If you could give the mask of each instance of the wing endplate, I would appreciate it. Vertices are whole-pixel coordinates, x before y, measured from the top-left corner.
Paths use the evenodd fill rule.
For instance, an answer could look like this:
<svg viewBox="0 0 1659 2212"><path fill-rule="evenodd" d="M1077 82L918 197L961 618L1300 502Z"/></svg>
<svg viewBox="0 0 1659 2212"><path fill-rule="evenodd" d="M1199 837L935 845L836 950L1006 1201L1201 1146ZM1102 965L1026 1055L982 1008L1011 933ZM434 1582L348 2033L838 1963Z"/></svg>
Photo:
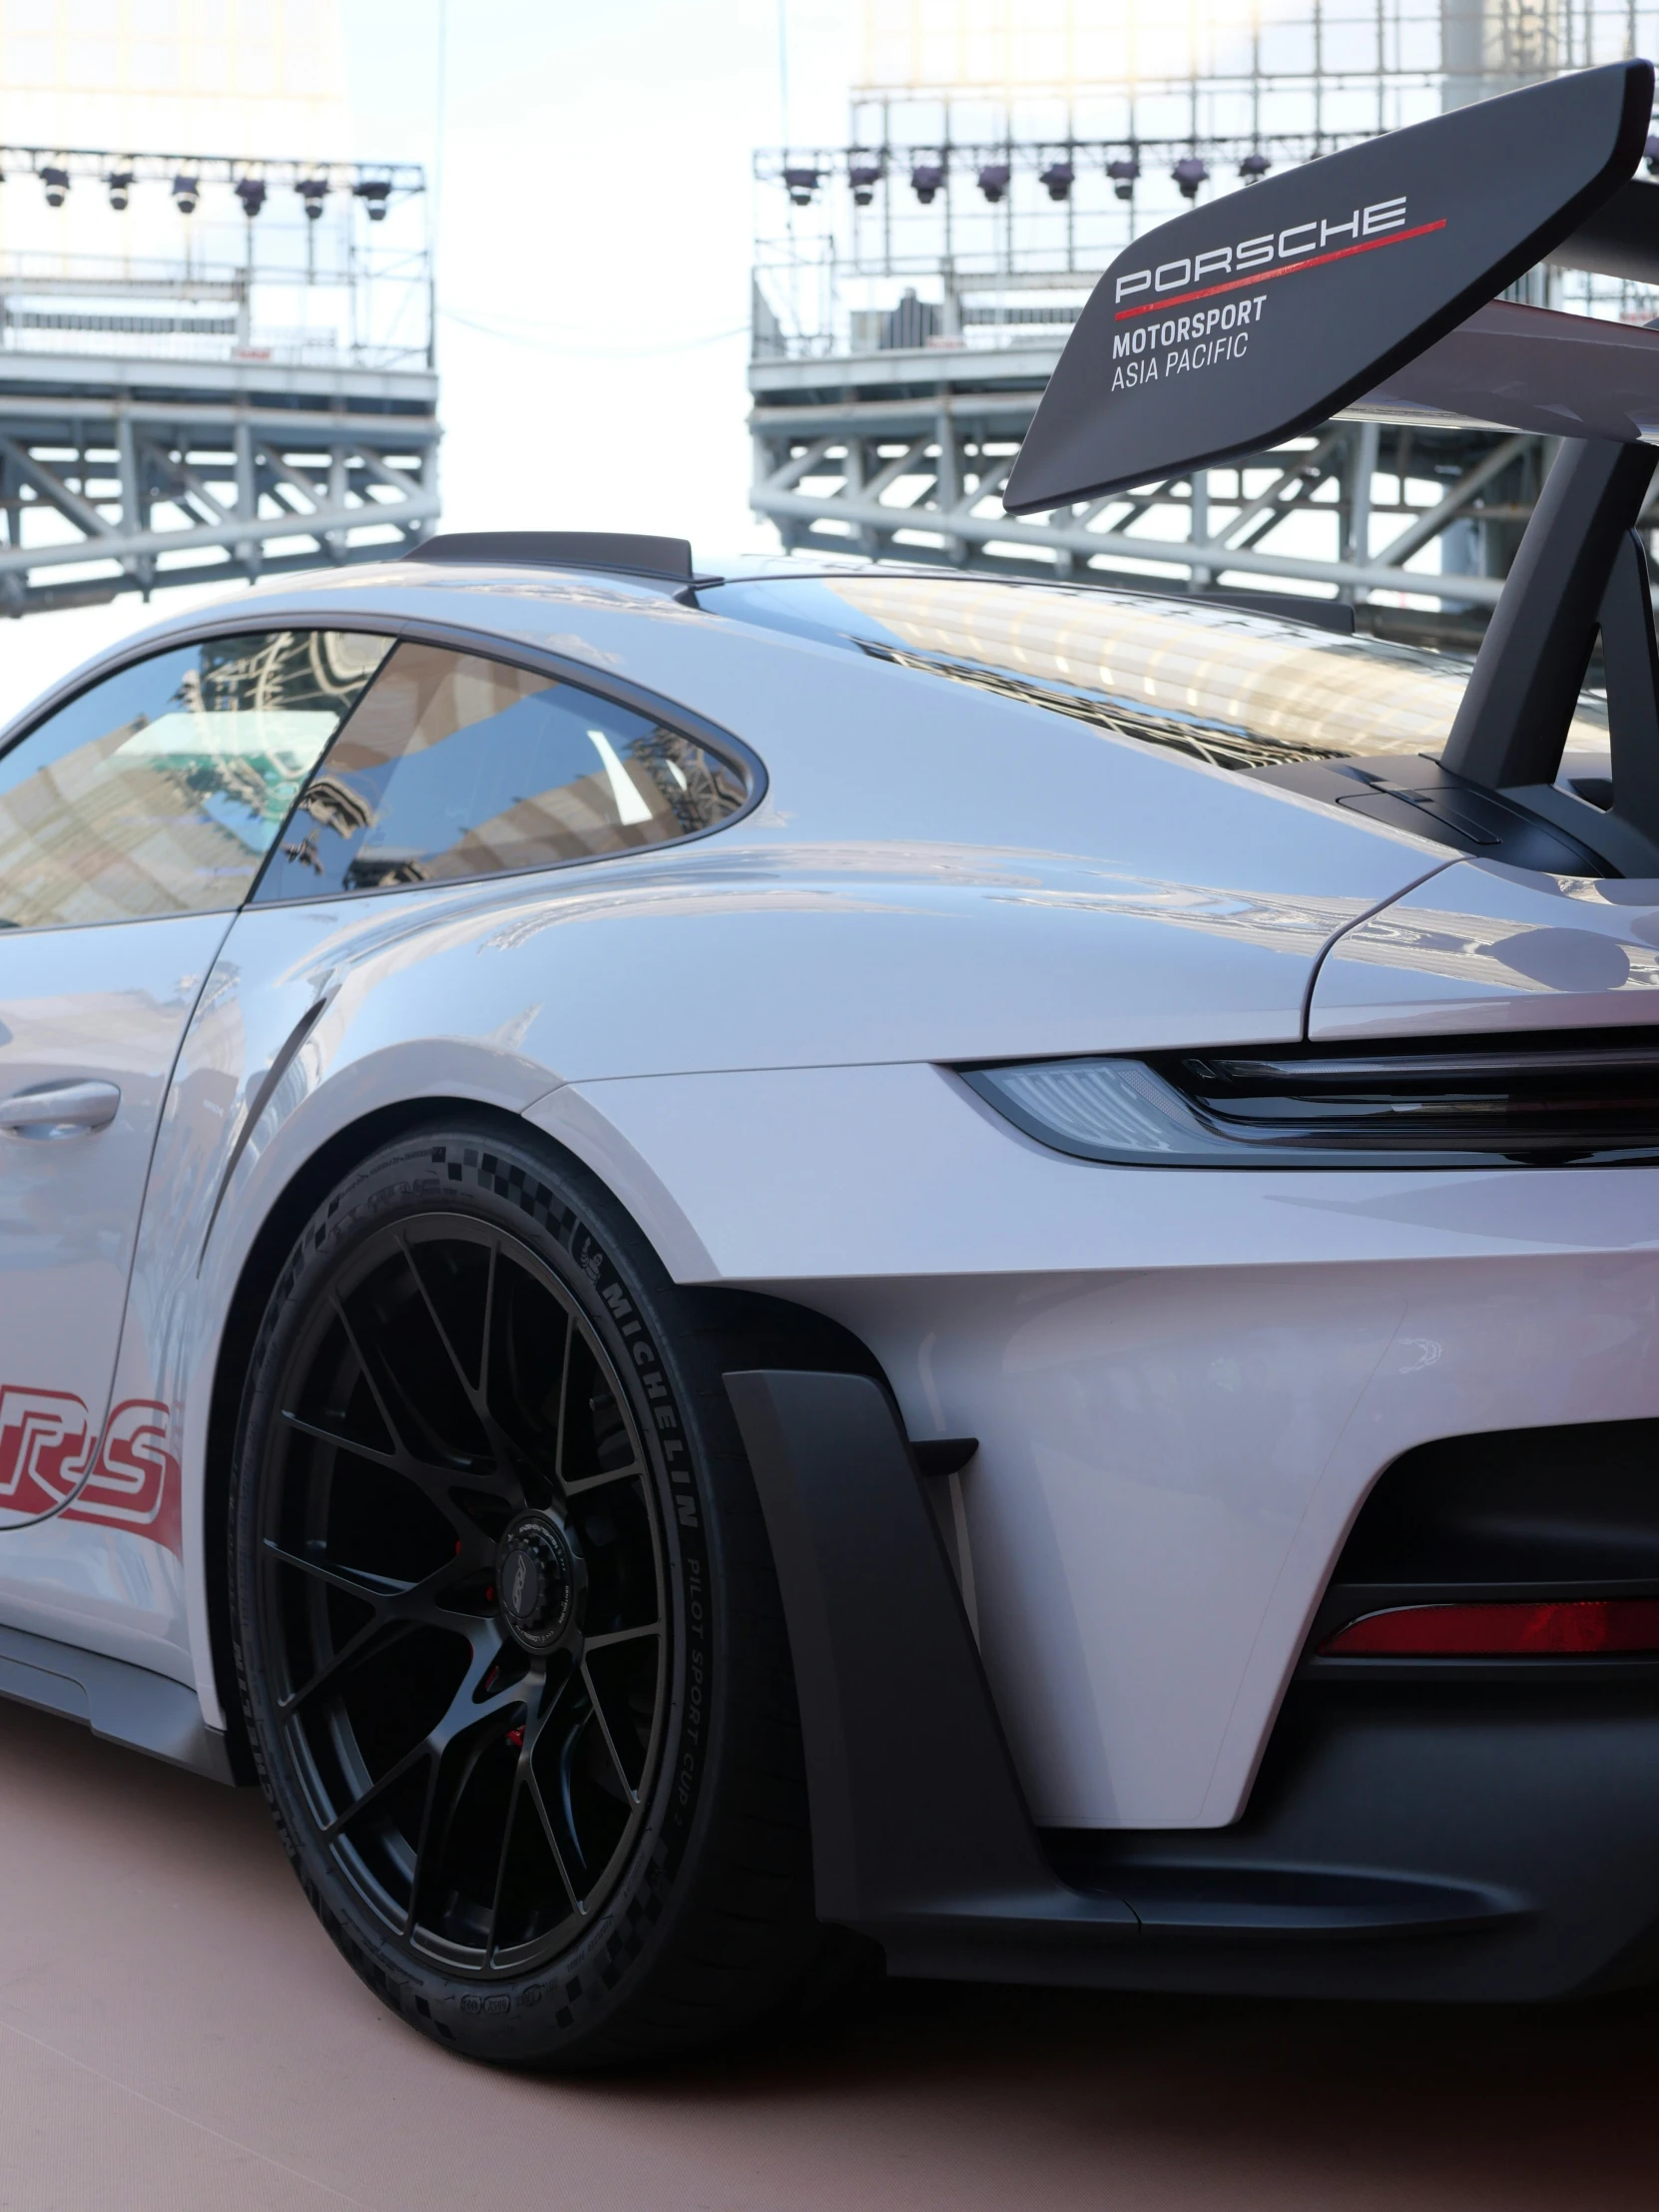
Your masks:
<svg viewBox="0 0 1659 2212"><path fill-rule="evenodd" d="M1644 150L1653 102L1653 65L1634 60L1551 80L1355 146L1194 210L1147 235L1117 259L1095 289L1057 365L1013 468L1003 502L1010 513L1037 511L1168 477L1278 443L1346 408L1453 331L1506 284L1584 227L1630 178Z"/></svg>

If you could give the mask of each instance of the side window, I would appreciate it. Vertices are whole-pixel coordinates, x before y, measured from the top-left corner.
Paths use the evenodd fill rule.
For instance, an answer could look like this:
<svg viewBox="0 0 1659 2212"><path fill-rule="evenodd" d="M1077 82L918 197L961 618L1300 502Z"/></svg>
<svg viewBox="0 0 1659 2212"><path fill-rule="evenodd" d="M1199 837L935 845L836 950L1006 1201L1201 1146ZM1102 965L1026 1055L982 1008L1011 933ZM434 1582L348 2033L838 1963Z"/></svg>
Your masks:
<svg viewBox="0 0 1659 2212"><path fill-rule="evenodd" d="M241 903L303 783L390 647L387 639L332 632L279 632L209 640L163 652L98 682L22 737L0 759L0 927L39 928L233 908Z"/></svg>
<svg viewBox="0 0 1659 2212"><path fill-rule="evenodd" d="M559 679L445 649L405 642L397 647L306 789L255 894L261 903L525 870L672 840L718 824L744 806L748 793L740 770L682 734Z"/></svg>

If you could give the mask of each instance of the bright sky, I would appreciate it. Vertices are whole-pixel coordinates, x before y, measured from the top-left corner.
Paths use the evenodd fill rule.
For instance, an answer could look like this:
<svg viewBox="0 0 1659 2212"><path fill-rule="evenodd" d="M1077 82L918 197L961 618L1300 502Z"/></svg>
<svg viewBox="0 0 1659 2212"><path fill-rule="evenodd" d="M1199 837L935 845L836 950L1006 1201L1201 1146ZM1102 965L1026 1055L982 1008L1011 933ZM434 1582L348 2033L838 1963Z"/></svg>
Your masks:
<svg viewBox="0 0 1659 2212"><path fill-rule="evenodd" d="M779 0L340 0L353 143L342 157L422 160L440 185L438 255L445 528L621 528L690 536L702 557L777 541L749 516L746 375L752 149L780 139ZM6 718L71 665L197 595L162 592L147 611L138 599L0 624L0 717ZM856 0L787 0L791 137L829 143L842 137L858 29Z"/></svg>

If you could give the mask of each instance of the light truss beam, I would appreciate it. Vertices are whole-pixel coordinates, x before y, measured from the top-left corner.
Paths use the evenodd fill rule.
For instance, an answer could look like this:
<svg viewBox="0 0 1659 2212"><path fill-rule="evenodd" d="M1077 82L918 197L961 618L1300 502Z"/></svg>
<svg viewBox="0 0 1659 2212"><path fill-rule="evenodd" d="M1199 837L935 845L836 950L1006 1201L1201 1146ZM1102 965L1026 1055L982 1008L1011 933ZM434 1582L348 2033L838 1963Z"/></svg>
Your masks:
<svg viewBox="0 0 1659 2212"><path fill-rule="evenodd" d="M439 432L429 399L353 405L337 390L293 406L134 399L118 394L0 395L0 612L16 616L37 607L98 602L128 591L258 576L270 570L383 559L405 550L427 533L440 512L436 462Z"/></svg>
<svg viewBox="0 0 1659 2212"><path fill-rule="evenodd" d="M1062 578L1168 580L1176 590L1218 589L1224 577L1318 587L1361 604L1380 592L1480 615L1496 602L1508 556L1549 460L1549 440L1470 433L1454 439L1401 431L1383 451L1375 425L1334 422L1304 444L1038 518L1009 518L997 498L1035 404L1035 391L950 389L945 378L969 371L958 355L932 394L862 391L837 403L819 396L834 369L815 363L818 391L759 389L751 424L757 458L750 504L777 525L787 546L1024 572L1041 565ZM1286 539L1312 515L1329 519L1335 551L1323 558ZM1457 525L1464 525L1441 571L1406 566ZM1399 483L1391 511L1404 525L1378 547L1391 510L1378 489L1392 474ZM1405 479L1440 487L1430 505L1406 498ZM1217 479L1233 483L1235 495L1222 498Z"/></svg>

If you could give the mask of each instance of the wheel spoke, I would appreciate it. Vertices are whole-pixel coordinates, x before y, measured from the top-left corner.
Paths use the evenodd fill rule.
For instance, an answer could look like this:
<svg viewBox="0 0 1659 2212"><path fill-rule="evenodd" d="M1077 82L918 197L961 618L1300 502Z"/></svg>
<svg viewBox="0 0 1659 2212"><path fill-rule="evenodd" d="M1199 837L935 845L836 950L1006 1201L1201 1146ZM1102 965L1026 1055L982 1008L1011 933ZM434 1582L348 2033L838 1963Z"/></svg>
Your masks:
<svg viewBox="0 0 1659 2212"><path fill-rule="evenodd" d="M317 1441L358 1456L411 1482L463 1532L477 1533L469 1516L453 1504L448 1492L454 1485L489 1490L496 1481L492 1468L458 1470L416 1457L401 1447L389 1453L333 1432L283 1407L279 1417L297 1431Z"/></svg>
<svg viewBox="0 0 1659 2212"><path fill-rule="evenodd" d="M399 1472L403 1471L404 1455L400 1452L387 1453L376 1447L328 1429L285 1407L280 1410L280 1418L300 1433L336 1449L353 1453L373 1463Z"/></svg>
<svg viewBox="0 0 1659 2212"><path fill-rule="evenodd" d="M305 1683L277 1704L278 1717L285 1720L361 1653L388 1624L378 1615L367 1623L319 1665ZM413 1632L413 1623L393 1622L381 1648L388 1648Z"/></svg>
<svg viewBox="0 0 1659 2212"><path fill-rule="evenodd" d="M332 1310L343 1331L358 1368L396 1452L405 1458L412 1457L397 1425L393 1420L378 1378L374 1372L338 1294L334 1293L331 1298Z"/></svg>
<svg viewBox="0 0 1659 2212"><path fill-rule="evenodd" d="M496 1949L501 1906L514 1833L527 1766L527 1752L521 1740L512 1781L492 1895L485 1943L486 1958L493 1957Z"/></svg>
<svg viewBox="0 0 1659 2212"><path fill-rule="evenodd" d="M443 1716L424 1738L421 1746L432 1761L416 1844L404 1933L411 1934L418 1921L421 1901L432 1866L441 1862L456 1812L480 1758L497 1735L491 1724L526 1701L526 1684L517 1680L484 1701L474 1702L475 1687L485 1678L499 1653L499 1645L481 1651L475 1646L474 1660Z"/></svg>
<svg viewBox="0 0 1659 2212"><path fill-rule="evenodd" d="M350 1822L423 1759L434 1756L431 1737L421 1740L364 1790L339 1814L321 1829L322 1840L330 1843L336 1840Z"/></svg>
<svg viewBox="0 0 1659 2212"><path fill-rule="evenodd" d="M478 1470L478 1486L498 1490L514 1507L521 1508L528 1501L515 1465L520 1455L512 1438L492 1413L486 1393L488 1370L488 1340L495 1273L496 1245L492 1242L486 1280L483 1350L480 1357L480 1382L474 1385L442 1320L406 1236L400 1231L396 1242L456 1382L481 1429L495 1461L493 1470Z"/></svg>
<svg viewBox="0 0 1659 2212"><path fill-rule="evenodd" d="M569 1495L569 1486L565 1483L564 1472L569 1387L577 1328L568 1313L565 1318L565 1332L554 1436L554 1477L564 1491Z"/></svg>
<svg viewBox="0 0 1659 2212"><path fill-rule="evenodd" d="M475 1412L484 1414L479 1392L471 1381L442 1321L405 1235L399 1231L397 1243L431 1325L460 1387Z"/></svg>
<svg viewBox="0 0 1659 2212"><path fill-rule="evenodd" d="M543 1834L561 1879L578 1915L585 1917L587 1908L584 1897L570 1876L563 1852L533 1769L527 1771L528 1788L542 1827Z"/></svg>
<svg viewBox="0 0 1659 2212"><path fill-rule="evenodd" d="M403 1595L417 1588L415 1584L373 1574L365 1570L349 1569L327 1562L312 1554L292 1552L278 1545L274 1539L266 1538L264 1548L276 1560L351 1595L379 1605L383 1600Z"/></svg>
<svg viewBox="0 0 1659 2212"><path fill-rule="evenodd" d="M615 1481L641 1477L646 1469L636 1460L626 1466L562 1484L566 1497L574 1497Z"/></svg>
<svg viewBox="0 0 1659 2212"><path fill-rule="evenodd" d="M617 1749L594 1683L584 1657L580 1670L582 1679L587 1689L593 1713L616 1773L631 1806L638 1805L639 1799Z"/></svg>
<svg viewBox="0 0 1659 2212"><path fill-rule="evenodd" d="M481 1342L478 1393L483 1405L488 1406L491 1376L491 1355L499 1240L492 1238L489 1245Z"/></svg>
<svg viewBox="0 0 1659 2212"><path fill-rule="evenodd" d="M662 1624L657 1621L646 1625L609 1632L583 1639L583 1649L585 1654L660 1635Z"/></svg>

